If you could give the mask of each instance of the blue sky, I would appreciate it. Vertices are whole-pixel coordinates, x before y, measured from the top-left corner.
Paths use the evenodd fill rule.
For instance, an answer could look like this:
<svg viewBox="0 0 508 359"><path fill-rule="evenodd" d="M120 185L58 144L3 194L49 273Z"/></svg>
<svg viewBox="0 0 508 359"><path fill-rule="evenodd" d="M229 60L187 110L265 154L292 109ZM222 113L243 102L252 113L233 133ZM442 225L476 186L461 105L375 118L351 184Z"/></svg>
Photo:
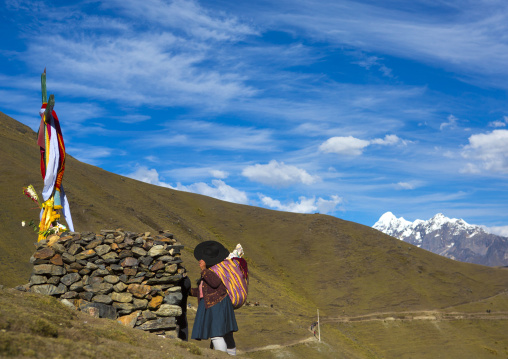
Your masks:
<svg viewBox="0 0 508 359"><path fill-rule="evenodd" d="M40 75L46 66L48 93L54 93L68 153L82 161L115 173L158 185L198 193L233 202L280 210L307 213L324 213L371 226L388 210L408 220L428 219L438 212L491 228L493 232L508 235L508 2L495 0L403 1L286 0L272 1L115 0L105 1L43 1L4 0L0 17L0 110L36 130L40 105Z"/></svg>

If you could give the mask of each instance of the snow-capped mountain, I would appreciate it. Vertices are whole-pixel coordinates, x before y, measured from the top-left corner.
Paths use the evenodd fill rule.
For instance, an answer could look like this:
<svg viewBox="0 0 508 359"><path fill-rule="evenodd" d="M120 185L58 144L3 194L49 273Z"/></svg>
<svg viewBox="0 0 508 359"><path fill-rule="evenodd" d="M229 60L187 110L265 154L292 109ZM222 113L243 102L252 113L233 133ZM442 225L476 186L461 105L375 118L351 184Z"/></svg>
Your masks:
<svg viewBox="0 0 508 359"><path fill-rule="evenodd" d="M372 227L394 237L440 255L460 261L493 266L508 266L508 238L488 233L481 227L476 225L471 225L461 219L449 218L440 213L426 221L422 220L408 221L401 217L397 218L392 212L386 212Z"/></svg>

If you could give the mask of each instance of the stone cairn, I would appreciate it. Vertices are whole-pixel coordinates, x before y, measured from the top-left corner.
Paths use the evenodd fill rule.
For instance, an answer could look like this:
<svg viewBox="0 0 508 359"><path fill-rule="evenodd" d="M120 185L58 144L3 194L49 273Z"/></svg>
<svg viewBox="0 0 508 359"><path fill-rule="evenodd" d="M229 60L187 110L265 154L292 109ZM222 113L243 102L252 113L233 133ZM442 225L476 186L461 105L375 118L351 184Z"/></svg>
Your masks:
<svg viewBox="0 0 508 359"><path fill-rule="evenodd" d="M182 315L182 283L185 271L181 264L180 251L184 247L166 230L152 236L150 232L138 234L120 230L102 230L99 235L91 232L74 232L51 236L37 243L37 250L29 261L33 264L33 271L29 283L29 291L56 297L66 305L88 313L96 317L115 319L127 326L176 338L178 331L177 318Z"/></svg>

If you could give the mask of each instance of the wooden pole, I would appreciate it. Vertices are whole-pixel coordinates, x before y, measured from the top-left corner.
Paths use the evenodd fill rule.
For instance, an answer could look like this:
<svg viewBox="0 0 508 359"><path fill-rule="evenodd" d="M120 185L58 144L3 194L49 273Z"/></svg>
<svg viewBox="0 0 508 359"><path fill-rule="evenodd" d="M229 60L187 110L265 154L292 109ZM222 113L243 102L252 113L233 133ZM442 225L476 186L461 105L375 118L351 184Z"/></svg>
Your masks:
<svg viewBox="0 0 508 359"><path fill-rule="evenodd" d="M318 327L318 338L319 342L321 342L320 331L320 324L319 313L319 309L317 309L317 319L318 325L317 323Z"/></svg>
<svg viewBox="0 0 508 359"><path fill-rule="evenodd" d="M41 75L41 85L42 99L42 103L46 103L47 102L47 98L46 81L46 67Z"/></svg>
<svg viewBox="0 0 508 359"><path fill-rule="evenodd" d="M45 115L48 120L50 115L51 116L53 108L55 104L54 94L50 94L49 101L47 99L46 78L46 67L41 75L41 87L42 99L42 103L46 103L47 101L47 106L45 111Z"/></svg>

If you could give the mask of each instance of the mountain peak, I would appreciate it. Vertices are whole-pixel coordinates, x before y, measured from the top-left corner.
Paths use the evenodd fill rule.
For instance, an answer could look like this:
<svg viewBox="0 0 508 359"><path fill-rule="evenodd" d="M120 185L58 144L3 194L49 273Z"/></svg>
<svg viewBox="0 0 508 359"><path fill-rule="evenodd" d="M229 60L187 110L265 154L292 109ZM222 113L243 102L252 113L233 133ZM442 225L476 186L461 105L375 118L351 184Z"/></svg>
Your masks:
<svg viewBox="0 0 508 359"><path fill-rule="evenodd" d="M417 220L413 222L407 221L402 217L398 218L390 212L386 212L372 227L394 237L422 248L453 259L485 265L508 265L508 242L506 238L487 233L481 226L471 225L462 219L448 218L442 213L438 213L428 220Z"/></svg>

